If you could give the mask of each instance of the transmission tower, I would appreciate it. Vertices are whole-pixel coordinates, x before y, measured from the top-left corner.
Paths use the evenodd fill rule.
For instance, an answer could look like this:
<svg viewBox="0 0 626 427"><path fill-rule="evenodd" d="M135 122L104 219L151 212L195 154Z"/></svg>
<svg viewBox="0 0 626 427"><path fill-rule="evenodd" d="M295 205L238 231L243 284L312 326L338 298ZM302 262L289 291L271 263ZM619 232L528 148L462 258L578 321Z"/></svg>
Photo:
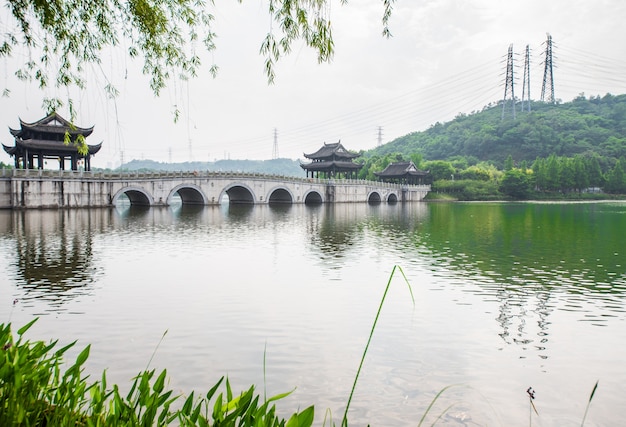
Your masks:
<svg viewBox="0 0 626 427"><path fill-rule="evenodd" d="M272 159L277 159L279 158L278 141L278 135L277 130L278 129L274 128L274 138L272 155Z"/></svg>
<svg viewBox="0 0 626 427"><path fill-rule="evenodd" d="M515 107L514 84L514 76L513 69L514 71L513 60L513 45L511 44L508 49L507 62L507 67L505 83L505 88L503 102L502 117L500 118L504 119L505 111L508 103L507 100L507 94L510 92L512 107L512 115L515 120Z"/></svg>
<svg viewBox="0 0 626 427"><path fill-rule="evenodd" d="M382 135L383 137L382 131L382 127L380 126L378 126L377 147L380 147L382 144Z"/></svg>
<svg viewBox="0 0 626 427"><path fill-rule="evenodd" d="M529 45L526 45L525 53L525 57L523 79L523 85L521 103L521 112L525 111L525 99L527 106L526 111L531 112L530 97L530 53Z"/></svg>
<svg viewBox="0 0 626 427"><path fill-rule="evenodd" d="M545 101L549 103L555 103L554 90L553 67L552 39L551 35L547 33L546 49L545 53L544 68L544 72L542 88L541 95L541 101ZM547 99L546 98L546 92L548 92Z"/></svg>

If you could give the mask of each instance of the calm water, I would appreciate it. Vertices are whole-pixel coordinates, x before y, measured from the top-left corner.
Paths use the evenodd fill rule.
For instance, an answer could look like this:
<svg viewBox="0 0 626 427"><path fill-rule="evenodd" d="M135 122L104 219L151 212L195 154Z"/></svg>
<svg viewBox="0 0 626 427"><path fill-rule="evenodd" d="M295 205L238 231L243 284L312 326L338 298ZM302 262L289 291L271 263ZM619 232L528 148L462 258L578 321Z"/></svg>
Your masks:
<svg viewBox="0 0 626 427"><path fill-rule="evenodd" d="M283 413L315 403L319 426L327 409L339 424L374 317L394 265L400 266L408 278L415 302L401 274L394 275L349 413L350 425L415 426L438 391L450 385L428 418L428 426L451 404L438 426L530 425L527 387L535 388L538 417L533 415L532 426L579 426L593 385L600 380L585 426L614 426L624 424L626 402L626 203L562 204L434 204L420 203L407 205L368 205L190 208L0 212L0 321L21 326L35 316L41 317L28 336L34 339L79 340L79 348L93 344L87 370L97 377L106 368L109 380L128 387L132 376L145 368L158 345L151 368L168 369L170 387L183 393L208 390L222 375L228 375L236 391L255 384L269 395L296 390L278 406Z"/></svg>

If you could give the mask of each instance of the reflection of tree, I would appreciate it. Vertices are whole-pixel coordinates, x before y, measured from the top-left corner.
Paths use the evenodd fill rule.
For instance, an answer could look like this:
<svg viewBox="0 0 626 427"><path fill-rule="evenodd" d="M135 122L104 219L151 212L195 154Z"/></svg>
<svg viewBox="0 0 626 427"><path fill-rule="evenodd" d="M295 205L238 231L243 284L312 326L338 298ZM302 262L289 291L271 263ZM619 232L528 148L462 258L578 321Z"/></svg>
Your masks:
<svg viewBox="0 0 626 427"><path fill-rule="evenodd" d="M610 311L624 312L626 264L620 261L618 254L624 254L624 244L619 234L626 226L626 218L623 214L623 207L616 209L606 204L511 204L430 204L431 220L424 224L424 232L428 234L428 239L422 241L440 265L458 272L477 285L479 293L499 301L500 311L497 321L501 324L501 335L505 342L526 346L531 345L541 351L547 339L548 316L562 300L574 310L581 309L582 302L599 306L598 315L586 313L584 319L601 323ZM528 330L534 326L526 323L536 319L537 337L531 339Z"/></svg>
<svg viewBox="0 0 626 427"><path fill-rule="evenodd" d="M307 231L310 237L310 241L313 246L318 248L320 252L320 259L325 260L330 260L343 257L345 251L353 245L355 234L359 232L359 217L351 216L347 215L346 209L354 206L346 204L339 205L329 204L328 205L307 207L307 213L309 217L307 224Z"/></svg>
<svg viewBox="0 0 626 427"><path fill-rule="evenodd" d="M390 206L371 205L354 203L355 204L335 204L307 207L308 220L307 229L311 244L321 252L320 258L324 260L342 258L347 251L353 250L361 243L366 230L385 240L385 246L397 246L403 250L412 245L410 241L412 235L425 219L428 214L426 204L401 204Z"/></svg>
<svg viewBox="0 0 626 427"><path fill-rule="evenodd" d="M13 212L13 223L16 246L16 257L14 265L17 275L17 284L25 289L27 299L43 299L56 306L61 305L67 300L86 292L86 286L93 282L96 269L93 265L91 225L92 227L92 218L88 210L61 210L57 211L33 212L27 211Z"/></svg>

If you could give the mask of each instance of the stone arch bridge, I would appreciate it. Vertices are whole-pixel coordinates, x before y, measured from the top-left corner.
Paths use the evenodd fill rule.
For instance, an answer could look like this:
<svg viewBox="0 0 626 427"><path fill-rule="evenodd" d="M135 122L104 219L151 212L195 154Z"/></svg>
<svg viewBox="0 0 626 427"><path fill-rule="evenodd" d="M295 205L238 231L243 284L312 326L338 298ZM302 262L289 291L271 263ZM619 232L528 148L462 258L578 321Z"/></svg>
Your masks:
<svg viewBox="0 0 626 427"><path fill-rule="evenodd" d="M302 178L252 173L202 172L117 173L74 171L57 171L29 169L4 170L0 176L0 208L66 208L113 207L124 194L133 205L154 206L168 206L178 197L183 204L206 205L218 205L222 203L269 204L273 203L302 204L359 202L380 203L410 202L422 200L431 188L427 185L403 185L361 180L337 180Z"/></svg>

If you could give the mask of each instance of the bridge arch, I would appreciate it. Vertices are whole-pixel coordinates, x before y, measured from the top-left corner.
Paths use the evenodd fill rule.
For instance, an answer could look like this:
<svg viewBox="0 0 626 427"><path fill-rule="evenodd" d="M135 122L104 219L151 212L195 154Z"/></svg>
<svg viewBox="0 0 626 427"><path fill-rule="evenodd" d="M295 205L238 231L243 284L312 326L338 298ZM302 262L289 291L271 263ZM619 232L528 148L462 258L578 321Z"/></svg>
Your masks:
<svg viewBox="0 0 626 427"><path fill-rule="evenodd" d="M377 204L381 203L381 195L377 191L373 191L371 192L370 192L367 198L368 203L373 204Z"/></svg>
<svg viewBox="0 0 626 427"><path fill-rule="evenodd" d="M310 191L306 192L303 198L303 202L306 204L310 205L315 204L321 204L325 202L321 193L315 190L308 190Z"/></svg>
<svg viewBox="0 0 626 427"><path fill-rule="evenodd" d="M255 195L253 191L250 187L245 184L241 183L232 183L223 189L219 196L220 204L224 194L228 194L229 203L234 204L255 204Z"/></svg>
<svg viewBox="0 0 626 427"><path fill-rule="evenodd" d="M288 188L280 186L274 188L268 193L267 200L270 204L276 203L285 204L292 204L294 200L294 197L292 193Z"/></svg>
<svg viewBox="0 0 626 427"><path fill-rule="evenodd" d="M173 198L176 193L180 196L182 204L185 205L208 205L208 200L206 196L200 187L194 184L180 184L173 188L167 198L167 204L171 206Z"/></svg>
<svg viewBox="0 0 626 427"><path fill-rule="evenodd" d="M151 206L154 204L154 200L152 196L147 192L143 189L139 187L124 187L118 191L112 199L112 204L116 205L119 199L122 195L126 195L130 201L131 205L140 206Z"/></svg>
<svg viewBox="0 0 626 427"><path fill-rule="evenodd" d="M396 194L392 192L387 196L387 203L390 204L394 204L398 202L398 199L397 194Z"/></svg>

